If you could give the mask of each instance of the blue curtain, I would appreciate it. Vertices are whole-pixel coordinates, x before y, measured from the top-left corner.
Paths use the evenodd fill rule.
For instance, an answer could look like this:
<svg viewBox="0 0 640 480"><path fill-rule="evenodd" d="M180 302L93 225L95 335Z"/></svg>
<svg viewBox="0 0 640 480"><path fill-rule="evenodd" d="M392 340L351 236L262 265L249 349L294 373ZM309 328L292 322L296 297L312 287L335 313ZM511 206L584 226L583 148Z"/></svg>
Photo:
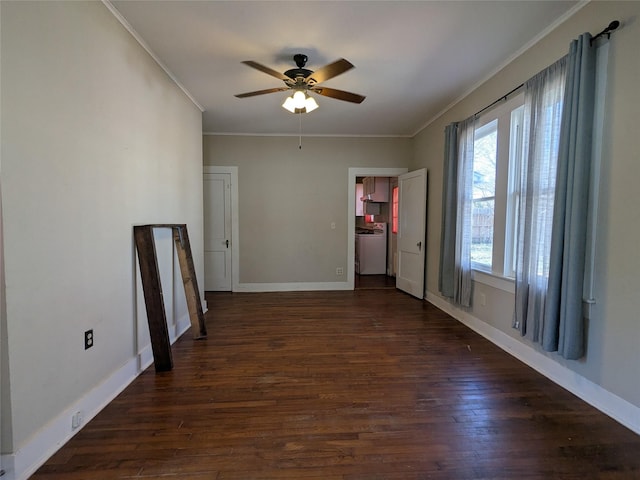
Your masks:
<svg viewBox="0 0 640 480"><path fill-rule="evenodd" d="M596 46L591 46L591 34L585 33L571 43L569 55L560 138L550 257L550 266L542 343L543 348L548 351L556 351L566 359L578 359L584 355L585 325L582 306L588 214L589 188L590 183L592 138L596 72Z"/></svg>
<svg viewBox="0 0 640 480"><path fill-rule="evenodd" d="M525 95L523 120L521 171L516 253L516 271L514 327L533 342L541 343L544 324L544 311L547 297L554 204L554 196L556 184L559 146L563 112L563 101L567 75L567 58L564 57L533 77L525 83Z"/></svg>
<svg viewBox="0 0 640 480"><path fill-rule="evenodd" d="M474 143L476 120L475 115L459 123L457 166L458 171L457 186L457 207L454 282L454 291L453 302L459 306L470 307L472 296L471 246L472 236L471 220L473 201L473 175Z"/></svg>
<svg viewBox="0 0 640 480"><path fill-rule="evenodd" d="M471 305L472 290L470 257L472 174L473 176L473 157L475 116L461 122L448 125L445 129L445 153L443 179L443 205L439 281L439 289L443 296L451 298L454 304L467 307Z"/></svg>
<svg viewBox="0 0 640 480"><path fill-rule="evenodd" d="M443 178L442 209L441 242L441 249L439 269L439 290L442 295L449 298L454 296L455 245L456 233L457 191L457 166L458 144L458 123L453 123L445 127L444 163Z"/></svg>

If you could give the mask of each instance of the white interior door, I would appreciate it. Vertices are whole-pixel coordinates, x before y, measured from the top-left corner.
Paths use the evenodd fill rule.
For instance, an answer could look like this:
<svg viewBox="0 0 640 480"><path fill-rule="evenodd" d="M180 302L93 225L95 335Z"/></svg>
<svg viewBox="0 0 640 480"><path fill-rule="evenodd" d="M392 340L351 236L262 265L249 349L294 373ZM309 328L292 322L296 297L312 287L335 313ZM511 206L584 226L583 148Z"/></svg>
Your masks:
<svg viewBox="0 0 640 480"><path fill-rule="evenodd" d="M414 171L398 176L399 194L399 222L397 239L398 243L398 269L396 277L396 287L418 298L422 299L424 295L425 241L427 178L426 168Z"/></svg>
<svg viewBox="0 0 640 480"><path fill-rule="evenodd" d="M231 291L232 279L232 250L233 246L231 232L231 175L226 173L205 173L203 194L204 198L204 268L205 272L204 287L205 291Z"/></svg>

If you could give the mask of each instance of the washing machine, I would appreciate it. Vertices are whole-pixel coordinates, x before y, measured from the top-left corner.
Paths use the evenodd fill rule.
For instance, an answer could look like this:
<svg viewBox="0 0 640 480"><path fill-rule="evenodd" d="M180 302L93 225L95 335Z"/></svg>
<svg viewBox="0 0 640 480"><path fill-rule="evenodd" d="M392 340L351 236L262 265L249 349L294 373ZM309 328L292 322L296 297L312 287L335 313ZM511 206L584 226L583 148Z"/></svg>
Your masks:
<svg viewBox="0 0 640 480"><path fill-rule="evenodd" d="M386 274L387 260L387 223L374 223L371 228L363 229L359 229L356 235L356 273L361 275L380 274Z"/></svg>

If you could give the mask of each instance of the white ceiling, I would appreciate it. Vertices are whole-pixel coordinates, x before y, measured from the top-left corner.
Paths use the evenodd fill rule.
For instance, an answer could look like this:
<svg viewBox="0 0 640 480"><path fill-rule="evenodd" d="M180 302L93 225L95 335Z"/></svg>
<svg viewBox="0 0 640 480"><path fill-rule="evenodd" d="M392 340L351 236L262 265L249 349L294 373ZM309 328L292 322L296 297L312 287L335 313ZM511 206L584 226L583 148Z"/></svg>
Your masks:
<svg viewBox="0 0 640 480"><path fill-rule="evenodd" d="M357 67L325 82L324 86L362 94L367 97L362 104L354 104L316 95L320 108L302 117L302 128L305 135L333 135L412 136L446 108L496 71L580 4L576 1L298 1L205 1L111 0L112 4L151 51L203 110L203 132L208 133L253 134L298 134L300 118L280 108L287 92L237 99L234 94L283 86L280 80L242 64L242 60L253 60L281 72L294 67L293 54L302 53L308 56L307 68L313 70L344 57Z"/></svg>

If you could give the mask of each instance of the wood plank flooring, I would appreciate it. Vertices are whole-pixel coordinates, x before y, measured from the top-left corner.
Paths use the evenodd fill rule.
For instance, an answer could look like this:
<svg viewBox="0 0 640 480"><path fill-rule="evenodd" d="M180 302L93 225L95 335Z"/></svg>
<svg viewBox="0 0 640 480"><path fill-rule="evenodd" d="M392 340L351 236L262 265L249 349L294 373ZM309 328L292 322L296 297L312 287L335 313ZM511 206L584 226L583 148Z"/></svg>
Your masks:
<svg viewBox="0 0 640 480"><path fill-rule="evenodd" d="M312 292L248 294L208 294L207 340L194 340L187 333L173 346L174 370L157 374L151 366L35 474L35 480L169 479L218 480L280 479L340 480L417 479L640 479L640 437L568 393L434 307L393 289L338 292Z"/></svg>
<svg viewBox="0 0 640 480"><path fill-rule="evenodd" d="M387 288L392 289L396 289L396 278L391 276L383 275L363 275L355 274L354 279L354 285L355 289L385 289Z"/></svg>

